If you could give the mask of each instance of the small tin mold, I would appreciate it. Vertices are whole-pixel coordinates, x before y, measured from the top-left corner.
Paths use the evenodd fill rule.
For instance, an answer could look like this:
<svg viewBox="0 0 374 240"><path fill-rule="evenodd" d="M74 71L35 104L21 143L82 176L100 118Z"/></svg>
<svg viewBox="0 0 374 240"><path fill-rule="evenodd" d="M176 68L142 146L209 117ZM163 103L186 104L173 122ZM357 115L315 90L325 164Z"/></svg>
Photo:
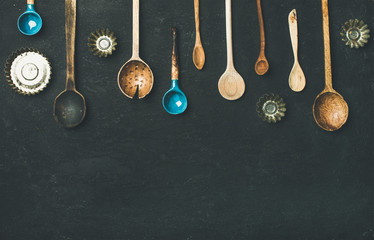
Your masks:
<svg viewBox="0 0 374 240"><path fill-rule="evenodd" d="M260 118L269 123L276 123L280 121L285 115L286 109L286 105L283 100L280 96L272 93L268 94L266 94L262 96L259 100L257 104L257 111Z"/></svg>
<svg viewBox="0 0 374 240"><path fill-rule="evenodd" d="M23 48L16 51L11 55L9 57L5 65L5 76L8 83L15 91L23 95L34 95L44 90L48 83L51 77L51 67L49 62L45 55L39 51L35 49L29 48Z"/></svg>
<svg viewBox="0 0 374 240"><path fill-rule="evenodd" d="M91 52L101 58L102 57L107 57L113 53L116 49L117 44L116 39L113 32L112 32L108 29L97 29L95 32L91 33L90 37L88 39L88 45L90 49Z"/></svg>
<svg viewBox="0 0 374 240"><path fill-rule="evenodd" d="M346 45L351 47L352 48L356 48L362 47L367 43L369 38L370 38L370 30L368 29L368 25L363 22L356 19L354 20L352 19L347 22L346 22L342 28L341 33L340 33L343 38L342 39L346 44Z"/></svg>

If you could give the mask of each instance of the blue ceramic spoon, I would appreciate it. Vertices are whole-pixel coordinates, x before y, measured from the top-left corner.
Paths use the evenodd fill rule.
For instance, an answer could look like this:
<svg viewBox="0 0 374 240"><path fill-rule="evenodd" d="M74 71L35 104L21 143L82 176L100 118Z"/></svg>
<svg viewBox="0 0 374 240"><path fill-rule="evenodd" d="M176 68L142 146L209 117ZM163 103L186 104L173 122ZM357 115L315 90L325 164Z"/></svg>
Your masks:
<svg viewBox="0 0 374 240"><path fill-rule="evenodd" d="M175 26L172 29L173 48L172 55L172 72L171 76L172 80L172 85L171 89L167 92L165 94L163 98L163 106L164 108L169 114L176 115L183 113L187 108L187 99L185 95L180 89L178 83L179 72L178 59L178 55L176 45L176 35L177 35Z"/></svg>
<svg viewBox="0 0 374 240"><path fill-rule="evenodd" d="M34 6L34 0L27 0L27 9L18 19L18 27L21 33L22 33L26 35L34 35L39 32L42 26L42 19L39 14L35 11Z"/></svg>

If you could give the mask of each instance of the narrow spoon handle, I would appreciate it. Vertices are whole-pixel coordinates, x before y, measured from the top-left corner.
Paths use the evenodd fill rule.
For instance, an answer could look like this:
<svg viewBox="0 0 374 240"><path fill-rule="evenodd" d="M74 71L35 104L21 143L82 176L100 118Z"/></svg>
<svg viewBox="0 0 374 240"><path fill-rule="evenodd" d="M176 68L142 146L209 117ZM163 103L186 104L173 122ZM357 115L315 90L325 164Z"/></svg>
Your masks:
<svg viewBox="0 0 374 240"><path fill-rule="evenodd" d="M227 50L227 68L234 68L233 57L232 37L232 15L231 4L231 0L226 0L226 32Z"/></svg>
<svg viewBox="0 0 374 240"><path fill-rule="evenodd" d="M132 58L139 58L139 0L133 0L133 54Z"/></svg>
<svg viewBox="0 0 374 240"><path fill-rule="evenodd" d="M298 28L297 17L297 13L295 9L291 11L291 12L289 15L289 27L291 39L293 50L295 61L296 64L298 61Z"/></svg>
<svg viewBox="0 0 374 240"><path fill-rule="evenodd" d="M27 4L34 4L34 0L27 0Z"/></svg>
<svg viewBox="0 0 374 240"><path fill-rule="evenodd" d="M172 68L171 79L174 80L178 80L179 76L179 70L178 57L178 53L176 45L177 31L175 27L173 27L172 30L172 40L173 44L172 57Z"/></svg>
<svg viewBox="0 0 374 240"><path fill-rule="evenodd" d="M259 20L260 30L261 44L260 55L265 56L265 35L264 24L261 5L261 0L257 0L258 18Z"/></svg>
<svg viewBox="0 0 374 240"><path fill-rule="evenodd" d="M75 90L75 66L74 62L75 48L76 23L76 0L65 0L65 22L66 44L66 50L67 64L66 89L69 90Z"/></svg>
<svg viewBox="0 0 374 240"><path fill-rule="evenodd" d="M199 10L199 0L194 0L195 19L196 33L196 42L199 42L200 40L200 27Z"/></svg>
<svg viewBox="0 0 374 240"><path fill-rule="evenodd" d="M328 1L329 0L322 0L323 23L324 44L324 48L325 66L325 89L333 90L332 89L332 79L331 58L330 41L329 22Z"/></svg>

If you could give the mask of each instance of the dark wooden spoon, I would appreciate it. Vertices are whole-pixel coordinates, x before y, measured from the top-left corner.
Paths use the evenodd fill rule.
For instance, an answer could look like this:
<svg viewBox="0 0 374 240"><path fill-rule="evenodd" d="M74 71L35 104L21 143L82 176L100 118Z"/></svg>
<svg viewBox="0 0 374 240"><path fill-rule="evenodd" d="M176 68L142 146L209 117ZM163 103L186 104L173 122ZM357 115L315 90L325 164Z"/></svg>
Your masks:
<svg viewBox="0 0 374 240"><path fill-rule="evenodd" d="M63 127L70 128L77 126L84 120L86 113L86 106L84 97L76 90L75 83L74 59L75 47L76 21L76 0L65 0L65 20L66 42L67 66L66 89L56 97L54 104L54 116L57 122L61 124Z"/></svg>
<svg viewBox="0 0 374 240"><path fill-rule="evenodd" d="M269 69L269 64L266 58L265 53L265 35L264 24L261 6L261 0L257 0L257 5L259 22L260 28L261 42L261 46L260 53L255 65L255 70L258 75L263 75L267 73Z"/></svg>

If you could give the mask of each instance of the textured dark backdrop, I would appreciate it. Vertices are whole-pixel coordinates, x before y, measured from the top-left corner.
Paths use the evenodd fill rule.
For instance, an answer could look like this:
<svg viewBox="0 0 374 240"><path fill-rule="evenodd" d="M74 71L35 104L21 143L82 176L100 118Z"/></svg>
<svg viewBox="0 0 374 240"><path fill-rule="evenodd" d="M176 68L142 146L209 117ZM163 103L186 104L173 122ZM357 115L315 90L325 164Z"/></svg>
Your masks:
<svg viewBox="0 0 374 240"><path fill-rule="evenodd" d="M370 0L330 0L331 37L334 87L349 101L350 119L340 132L330 133L321 130L313 121L312 106L315 96L322 90L324 78L321 0L264 0L263 7L267 38L267 55L272 69L265 77L258 77L253 70L259 51L259 34L256 1L233 0L233 31L235 64L246 81L247 91L243 98L235 102L226 101L218 94L217 83L226 65L224 0L201 0L202 38L207 57L204 71L198 72L191 61L194 42L193 0L141 0L141 56L151 67L155 75L155 87L145 100L129 100L118 89L116 80L118 69L131 57L132 0L78 0L76 68L77 88L86 98L88 110L87 118L79 128L67 131L57 125L52 115L53 100L65 86L65 65L64 0L36 1L36 7L44 22L42 31L34 37L23 36L17 31L16 20L25 7L25 0L0 1L1 40L0 57L2 64L14 50L23 47L36 47L48 56L54 69L51 83L43 93L31 98L14 93L3 79L0 84L0 240L84 240L160 239L211 240L244 239L267 240L325 239L346 240L374 239L373 208L373 101L374 86L373 71L374 44L372 40L364 49L351 50L341 42L339 34L341 25L350 18L364 19L374 31L374 2ZM170 85L171 25L179 27L179 45L181 57L181 84L189 99L189 110L181 116L170 116L162 109L161 100ZM292 8L299 10L300 60L307 78L307 88L300 94L293 93L288 86L288 76L293 63L287 17ZM287 117L277 125L264 124L256 115L255 106L257 99L266 92L278 92L288 103ZM107 59L100 59L90 53L87 46L88 33L100 27L108 27L116 33L119 43L118 51Z"/></svg>

